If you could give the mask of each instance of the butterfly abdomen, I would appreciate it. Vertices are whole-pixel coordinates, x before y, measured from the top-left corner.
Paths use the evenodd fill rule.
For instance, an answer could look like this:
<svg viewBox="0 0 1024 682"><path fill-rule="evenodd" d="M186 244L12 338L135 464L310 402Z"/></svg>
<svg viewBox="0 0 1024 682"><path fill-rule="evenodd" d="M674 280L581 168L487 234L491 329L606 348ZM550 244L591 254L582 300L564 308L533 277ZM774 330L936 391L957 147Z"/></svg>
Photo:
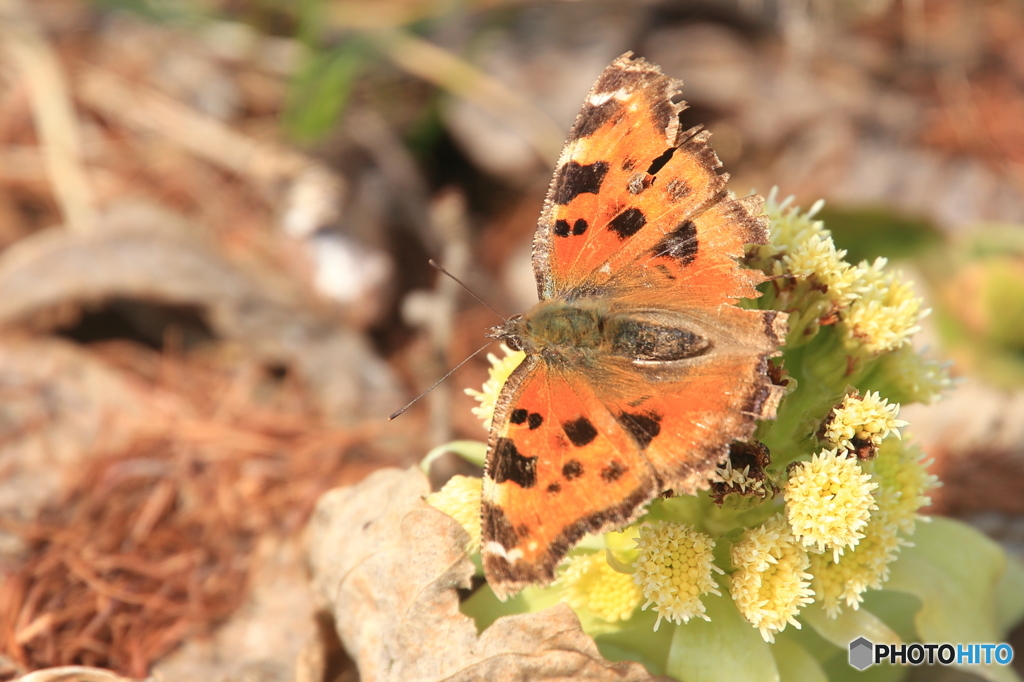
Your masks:
<svg viewBox="0 0 1024 682"><path fill-rule="evenodd" d="M709 339L685 327L658 323L649 319L644 319L645 315L636 315L620 314L609 317L605 324L610 344L610 353L615 356L624 357L638 363L672 362L700 356L712 347Z"/></svg>

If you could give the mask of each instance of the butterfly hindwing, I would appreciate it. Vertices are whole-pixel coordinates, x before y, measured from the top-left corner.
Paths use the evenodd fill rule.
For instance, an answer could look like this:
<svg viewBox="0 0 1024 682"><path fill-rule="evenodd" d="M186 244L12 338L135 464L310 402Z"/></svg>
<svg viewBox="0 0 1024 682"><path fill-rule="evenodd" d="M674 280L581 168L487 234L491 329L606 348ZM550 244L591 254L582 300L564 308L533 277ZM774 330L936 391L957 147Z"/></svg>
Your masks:
<svg viewBox="0 0 1024 682"><path fill-rule="evenodd" d="M641 446L640 453L664 488L679 494L693 494L708 487L709 477L727 455L731 441L748 439L752 435L758 419L773 418L783 389L772 384L767 375L768 362L785 332L784 315L745 310L728 305L709 327L690 321L687 327L711 338L711 348L698 356L674 362L638 364L617 357L602 359L600 380L586 378L606 388L601 391L603 405L631 434ZM751 346L747 326L752 319L761 325L760 353L757 345ZM673 312L660 313L667 322L677 315Z"/></svg>

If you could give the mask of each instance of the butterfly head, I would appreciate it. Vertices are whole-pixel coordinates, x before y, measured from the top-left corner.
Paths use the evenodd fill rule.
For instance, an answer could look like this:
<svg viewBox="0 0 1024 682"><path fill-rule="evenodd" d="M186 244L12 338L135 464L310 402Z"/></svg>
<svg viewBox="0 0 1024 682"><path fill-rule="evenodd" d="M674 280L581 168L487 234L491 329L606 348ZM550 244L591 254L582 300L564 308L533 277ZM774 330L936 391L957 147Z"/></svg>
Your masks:
<svg viewBox="0 0 1024 682"><path fill-rule="evenodd" d="M511 350L518 351L523 350L523 344L522 339L524 328L523 315L513 315L503 324L490 328L486 334L487 338L492 338L500 341L508 346Z"/></svg>

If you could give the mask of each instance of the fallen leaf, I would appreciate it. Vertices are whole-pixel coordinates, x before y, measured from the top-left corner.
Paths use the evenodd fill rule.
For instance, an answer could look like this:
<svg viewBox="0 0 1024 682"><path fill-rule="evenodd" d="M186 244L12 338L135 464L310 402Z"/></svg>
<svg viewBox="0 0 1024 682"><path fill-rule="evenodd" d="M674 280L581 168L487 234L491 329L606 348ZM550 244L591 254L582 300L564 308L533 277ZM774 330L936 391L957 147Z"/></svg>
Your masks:
<svg viewBox="0 0 1024 682"><path fill-rule="evenodd" d="M458 589L468 589L474 569L465 551L468 535L453 519L427 505L422 498L431 491L426 477L417 469L382 469L355 486L331 490L320 499L310 524L310 558L315 593L333 614L340 639L359 667L361 681L396 680L407 682L490 680L554 680L571 679L637 681L654 679L640 664L631 662L611 663L602 658L593 640L581 630L578 618L565 603L538 612L502 617L479 635L472 620L459 611Z"/></svg>

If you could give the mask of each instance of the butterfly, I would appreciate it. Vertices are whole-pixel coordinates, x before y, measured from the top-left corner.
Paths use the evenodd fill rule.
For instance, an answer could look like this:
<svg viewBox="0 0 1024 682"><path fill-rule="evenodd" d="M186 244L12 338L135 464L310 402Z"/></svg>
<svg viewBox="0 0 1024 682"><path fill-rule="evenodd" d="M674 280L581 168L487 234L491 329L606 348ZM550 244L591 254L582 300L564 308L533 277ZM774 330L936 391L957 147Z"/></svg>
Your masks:
<svg viewBox="0 0 1024 682"><path fill-rule="evenodd" d="M559 159L535 233L532 257L540 301L532 310L490 330L489 335L527 354L501 389L490 429L482 494L482 561L489 586L502 600L532 583L551 583L558 563L583 535L616 529L637 519L650 500L667 490L686 495L708 487L709 477L727 455L731 441L751 438L757 419L773 418L782 390L769 380L768 365L785 335L785 314L737 307L738 299L756 297L764 275L738 266L745 244L766 244L769 226L761 197L732 198L725 188L727 179L702 127L683 129L679 116L686 103L674 103L682 84L662 74L658 67L627 52L605 69L586 98Z"/></svg>

